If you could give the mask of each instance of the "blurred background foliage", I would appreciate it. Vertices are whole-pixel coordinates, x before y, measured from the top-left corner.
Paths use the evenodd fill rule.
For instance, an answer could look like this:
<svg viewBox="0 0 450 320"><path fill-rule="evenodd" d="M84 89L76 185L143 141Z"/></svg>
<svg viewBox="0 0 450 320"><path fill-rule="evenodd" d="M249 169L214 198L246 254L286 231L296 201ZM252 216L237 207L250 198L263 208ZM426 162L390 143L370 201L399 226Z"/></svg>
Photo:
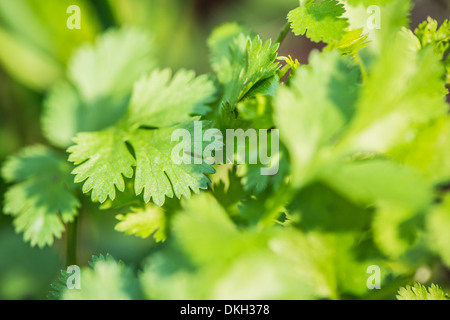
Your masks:
<svg viewBox="0 0 450 320"><path fill-rule="evenodd" d="M84 43L93 41L98 34L111 27L127 25L136 26L149 31L156 39L158 59L161 67L169 66L174 69L184 68L193 69L200 73L210 73L206 40L213 28L225 22L236 21L249 27L264 39L275 38L286 21L286 13L298 5L298 0L97 0L0 0L0 165L8 155L17 151L24 146L45 142L40 127L40 118L43 100L49 88L62 79L73 51ZM65 239L61 239L51 248L40 249L31 247L22 240L22 234L15 234L10 217L0 214L0 299L43 299L48 292L50 283L56 278L59 271L64 265ZM138 239L114 231L116 221L113 214L100 211L87 201L84 205L83 217L79 237L79 261L87 262L92 254L109 253L130 265L139 266L152 249L155 241ZM414 28L429 15L441 22L450 15L450 2L446 0L417 0L412 16L411 28ZM309 52L316 46L303 37L296 37L290 33L280 50L280 55L291 55L302 63L307 61ZM82 17L82 30L70 30L65 26L69 14L65 11L72 4L80 5ZM6 184L0 180L0 211Z"/></svg>

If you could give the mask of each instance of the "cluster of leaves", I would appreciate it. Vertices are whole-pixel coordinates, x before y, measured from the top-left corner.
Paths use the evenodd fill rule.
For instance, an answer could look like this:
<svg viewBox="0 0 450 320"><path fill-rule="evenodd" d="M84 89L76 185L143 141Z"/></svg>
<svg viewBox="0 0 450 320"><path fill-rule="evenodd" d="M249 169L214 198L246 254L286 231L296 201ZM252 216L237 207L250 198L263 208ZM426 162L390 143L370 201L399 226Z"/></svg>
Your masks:
<svg viewBox="0 0 450 320"><path fill-rule="evenodd" d="M382 293L389 298L395 295L388 284L412 280L418 267L436 262L436 256L450 267L450 196L440 187L450 181L449 147L450 123L445 87L449 30L447 21L438 29L434 20L425 21L414 33L406 29L409 0L380 0L385 30L364 31L343 7L366 5L366 1L302 0L299 7L287 14L293 33L327 43L325 50L311 52L308 65L300 66L290 58L283 69L277 61L278 43L265 42L242 26L232 23L217 28L208 40L214 76L197 76L191 71L158 70L152 57L153 44L143 33L129 29L109 31L96 44L82 49L74 55L66 80L51 91L45 104L43 126L47 138L55 147L68 148L75 183L83 183L81 191L106 207L122 207L126 213L119 215L116 230L145 238L153 235L156 241L168 240L146 261L144 269L137 275L112 259L101 259L83 273L83 290L56 292L55 298L248 299L362 298L370 294L367 287L367 267L378 264L382 271ZM72 221L80 204L75 196L77 189L70 178L71 166L61 155L47 147L32 147L10 158L2 170L8 182L16 182L7 193L5 212L14 215L16 228L33 245L45 246L61 235L63 224ZM181 127L193 133L193 122L203 120L203 126L223 130L231 128L280 129L281 145L275 159L278 173L272 176L259 175L262 165L212 165L204 160L199 164L176 164L171 160L172 132ZM417 287L401 290L400 297L422 296L437 297L437 289L426 290Z"/></svg>

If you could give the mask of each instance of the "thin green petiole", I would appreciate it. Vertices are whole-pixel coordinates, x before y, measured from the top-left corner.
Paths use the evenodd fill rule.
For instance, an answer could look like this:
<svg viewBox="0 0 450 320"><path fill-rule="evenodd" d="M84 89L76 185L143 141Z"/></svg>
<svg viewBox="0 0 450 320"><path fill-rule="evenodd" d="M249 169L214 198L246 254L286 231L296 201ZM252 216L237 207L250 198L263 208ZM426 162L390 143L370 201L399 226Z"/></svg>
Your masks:
<svg viewBox="0 0 450 320"><path fill-rule="evenodd" d="M277 43L281 45L281 44L285 38L290 29L290 22L287 22L284 26L276 40L276 44Z"/></svg>
<svg viewBox="0 0 450 320"><path fill-rule="evenodd" d="M78 230L78 217L75 217L74 221L72 223L68 224L67 231L67 239L66 256L66 260L67 266L74 265L78 264L77 263L77 252Z"/></svg>

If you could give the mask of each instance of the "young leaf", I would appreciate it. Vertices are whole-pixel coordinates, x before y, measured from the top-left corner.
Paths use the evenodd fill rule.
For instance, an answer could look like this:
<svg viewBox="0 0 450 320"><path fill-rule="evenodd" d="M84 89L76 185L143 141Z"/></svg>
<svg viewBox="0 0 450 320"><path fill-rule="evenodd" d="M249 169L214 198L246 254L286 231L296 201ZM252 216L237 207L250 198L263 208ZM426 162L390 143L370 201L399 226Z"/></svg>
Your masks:
<svg viewBox="0 0 450 320"><path fill-rule="evenodd" d="M5 195L4 213L12 215L16 232L24 232L24 240L40 247L53 244L55 238L60 238L64 228L64 223L72 222L77 213L77 209L80 205L78 200L72 192L74 188L73 180L70 174L70 166L64 158L47 147L41 146L32 146L24 149L18 154L9 158L2 168L2 175L7 182L15 184L9 188Z"/></svg>
<svg viewBox="0 0 450 320"><path fill-rule="evenodd" d="M338 49L343 55L347 55L351 56L355 58L360 50L367 46L369 42L367 41L368 35L363 33L363 29L356 29L358 30L353 30L346 32L340 40L333 40L326 46L324 50L328 51L329 50Z"/></svg>
<svg viewBox="0 0 450 320"><path fill-rule="evenodd" d="M233 37L222 31L223 26L220 30L213 33L208 42L212 54L211 58L213 70L216 72L218 80L223 87L222 104L228 104L233 110L236 105L250 90L254 86L261 81L273 77L280 66L276 61L278 45L272 45L270 39L264 43L258 36L252 38L248 33L241 32ZM236 31L240 30L235 27L232 29ZM234 31L231 35L237 34Z"/></svg>
<svg viewBox="0 0 450 320"><path fill-rule="evenodd" d="M418 38L422 46L429 44L433 45L438 53L443 57L450 49L450 21L445 20L438 29L438 22L430 17L428 17L426 21L422 22L416 29L414 32Z"/></svg>
<svg viewBox="0 0 450 320"><path fill-rule="evenodd" d="M415 29L415 34L418 38L423 48L424 46L430 45L434 48L435 52L442 58L446 69L446 82L448 86L450 83L450 57L447 55L450 51L450 21L446 19L438 29L438 22L428 16L427 20L420 24L416 30Z"/></svg>

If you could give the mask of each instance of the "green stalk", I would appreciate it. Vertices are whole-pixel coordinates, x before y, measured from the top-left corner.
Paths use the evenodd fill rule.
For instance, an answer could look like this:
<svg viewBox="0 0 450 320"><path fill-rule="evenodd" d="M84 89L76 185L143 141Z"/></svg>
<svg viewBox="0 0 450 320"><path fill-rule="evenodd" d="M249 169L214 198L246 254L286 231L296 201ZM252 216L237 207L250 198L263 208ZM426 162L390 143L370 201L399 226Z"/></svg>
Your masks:
<svg viewBox="0 0 450 320"><path fill-rule="evenodd" d="M290 29L290 22L287 22L284 26L276 40L276 44L277 43L281 45L281 44L285 38Z"/></svg>
<svg viewBox="0 0 450 320"><path fill-rule="evenodd" d="M368 79L368 75L364 64L362 60L359 55L359 53L357 53L355 57L355 60L360 67L361 72L363 79L363 80L365 83Z"/></svg>
<svg viewBox="0 0 450 320"><path fill-rule="evenodd" d="M66 262L67 266L74 265L78 264L77 263L77 251L78 229L78 217L75 217L75 218L73 222L68 224L67 231L67 237L66 258Z"/></svg>

